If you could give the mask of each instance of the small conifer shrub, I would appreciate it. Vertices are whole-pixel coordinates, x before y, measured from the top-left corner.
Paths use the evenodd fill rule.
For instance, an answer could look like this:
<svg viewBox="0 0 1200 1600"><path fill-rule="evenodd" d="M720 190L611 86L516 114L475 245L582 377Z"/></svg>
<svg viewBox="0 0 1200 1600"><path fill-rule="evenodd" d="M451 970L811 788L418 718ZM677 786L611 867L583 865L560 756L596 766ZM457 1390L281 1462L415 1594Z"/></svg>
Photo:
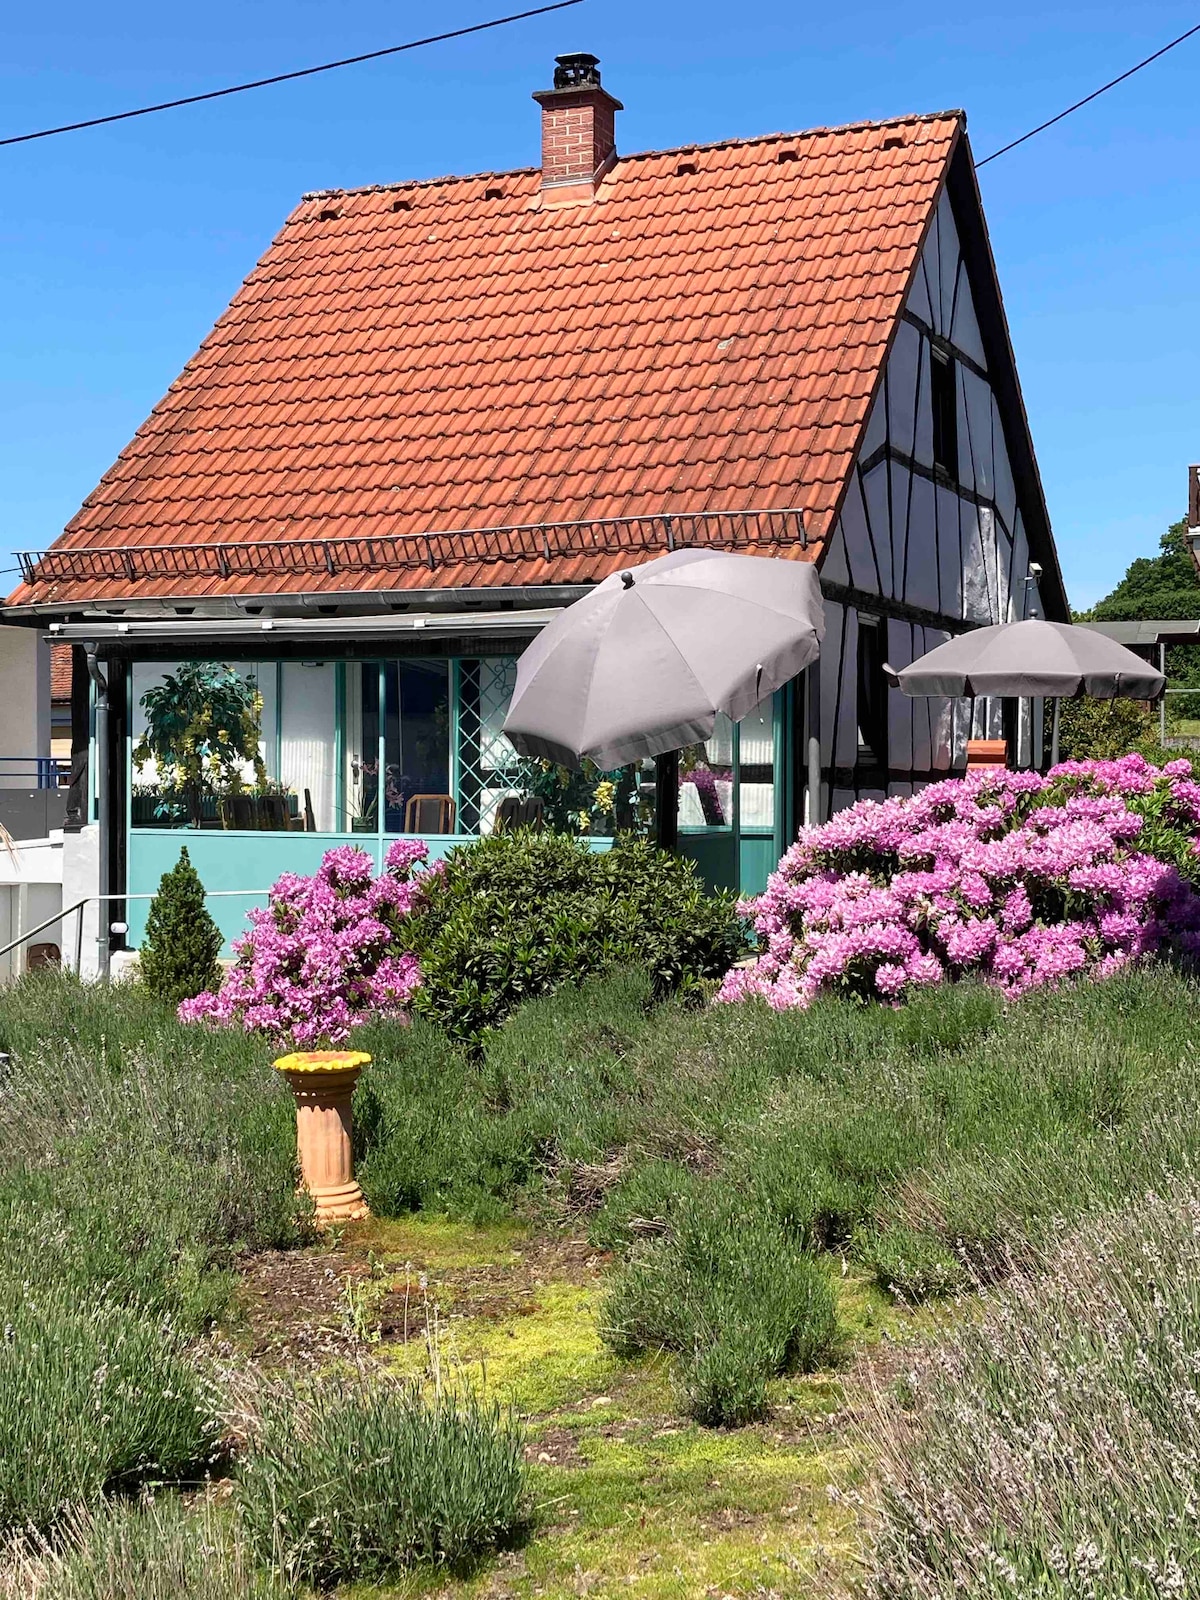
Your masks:
<svg viewBox="0 0 1200 1600"><path fill-rule="evenodd" d="M163 875L149 911L146 933L139 959L143 982L158 999L172 1007L218 985L221 974L216 959L222 943L221 934L206 908L204 888L184 846L175 867Z"/></svg>

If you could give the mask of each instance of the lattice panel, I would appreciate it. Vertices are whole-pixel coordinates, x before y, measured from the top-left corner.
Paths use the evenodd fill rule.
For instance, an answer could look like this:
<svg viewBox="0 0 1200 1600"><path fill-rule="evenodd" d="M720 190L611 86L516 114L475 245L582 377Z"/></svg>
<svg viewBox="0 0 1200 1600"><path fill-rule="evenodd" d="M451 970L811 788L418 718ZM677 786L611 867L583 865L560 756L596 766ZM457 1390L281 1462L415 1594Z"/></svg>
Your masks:
<svg viewBox="0 0 1200 1600"><path fill-rule="evenodd" d="M485 834L492 832L498 807L506 795L524 795L540 765L536 760L520 757L501 730L515 688L517 661L510 657L458 661L454 687L457 699L456 782L459 832Z"/></svg>

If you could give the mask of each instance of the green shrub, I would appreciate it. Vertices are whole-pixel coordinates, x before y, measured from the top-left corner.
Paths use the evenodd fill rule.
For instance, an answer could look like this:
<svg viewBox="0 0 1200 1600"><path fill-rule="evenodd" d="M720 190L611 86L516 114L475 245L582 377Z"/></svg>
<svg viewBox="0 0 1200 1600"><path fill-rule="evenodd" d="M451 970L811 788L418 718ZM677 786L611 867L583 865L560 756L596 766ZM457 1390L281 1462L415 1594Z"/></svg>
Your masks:
<svg viewBox="0 0 1200 1600"><path fill-rule="evenodd" d="M680 1203L665 1235L638 1244L615 1276L602 1313L602 1336L621 1354L661 1348L681 1354L685 1362L685 1388L693 1416L710 1423L740 1423L764 1412L767 1378L787 1371L810 1371L833 1354L839 1339L832 1286L822 1267L790 1245L778 1226L739 1198L711 1184L694 1199Z"/></svg>
<svg viewBox="0 0 1200 1600"><path fill-rule="evenodd" d="M47 1529L68 1506L94 1500L104 1489L131 1489L145 1476L172 1478L201 1469L219 1437L210 1406L176 1333L162 1320L152 1322L141 1313L103 1300L92 1303L63 1284L43 1289L0 1280L0 1534L26 1528Z"/></svg>
<svg viewBox="0 0 1200 1600"><path fill-rule="evenodd" d="M221 975L217 960L223 939L207 909L204 888L184 846L175 867L163 874L148 913L146 932L138 955L142 981L159 1001L172 1007L218 985Z"/></svg>
<svg viewBox="0 0 1200 1600"><path fill-rule="evenodd" d="M567 836L520 831L492 836L451 851L428 910L410 919L404 933L420 957L424 980L415 1007L440 1025L452 1038L476 1049L484 1031L497 1026L522 1002L589 975L626 965L648 970L656 996L687 990L724 972L741 949L743 935L729 896L707 894L692 864L637 840L622 840L602 854Z"/></svg>
<svg viewBox="0 0 1200 1600"><path fill-rule="evenodd" d="M273 1574L257 1568L235 1518L207 1501L191 1508L169 1493L144 1504L127 1501L101 1502L91 1513L75 1508L56 1532L53 1544L27 1537L9 1549L6 1568L0 1568L0 1595L42 1596L46 1600L291 1600L294 1590Z"/></svg>
<svg viewBox="0 0 1200 1600"><path fill-rule="evenodd" d="M521 1436L514 1418L474 1396L443 1393L426 1400L416 1387L360 1378L331 1379L297 1390L283 1388L266 1397L251 1447L237 1465L237 1498L248 1534L262 1561L277 1562L286 1577L325 1589L344 1582L380 1580L418 1563L437 1563L456 1569L518 1537L527 1520Z"/></svg>

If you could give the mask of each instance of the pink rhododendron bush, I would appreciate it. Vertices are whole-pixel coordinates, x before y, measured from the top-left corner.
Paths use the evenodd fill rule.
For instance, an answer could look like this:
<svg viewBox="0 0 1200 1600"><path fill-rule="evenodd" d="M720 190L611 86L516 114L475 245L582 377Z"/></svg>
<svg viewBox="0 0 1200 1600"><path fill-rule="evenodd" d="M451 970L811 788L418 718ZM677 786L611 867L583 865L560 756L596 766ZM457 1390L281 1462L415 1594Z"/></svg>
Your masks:
<svg viewBox="0 0 1200 1600"><path fill-rule="evenodd" d="M177 1010L181 1019L236 1026L302 1045L344 1041L355 1024L403 1013L422 980L416 956L400 946L400 923L425 903L426 884L438 869L415 871L429 853L424 841L403 839L389 846L383 872L374 877L371 856L349 844L328 851L315 875L284 874L271 889L268 906L249 912L250 930L233 944L236 958L218 990L183 1002Z"/></svg>
<svg viewBox="0 0 1200 1600"><path fill-rule="evenodd" d="M819 827L804 828L771 877L764 894L741 908L753 918L762 952L753 967L730 971L717 997L725 1002L758 995L778 1009L806 1006L820 994L838 993L899 1003L916 989L975 974L1013 998L1081 972L1104 976L1143 956L1172 952L1192 958L1200 948L1200 861L1194 851L1200 832L1200 790L1187 760L1156 767L1137 754L1112 761L1063 763L1045 776L1030 772L986 772L936 784L910 798L859 802Z"/></svg>

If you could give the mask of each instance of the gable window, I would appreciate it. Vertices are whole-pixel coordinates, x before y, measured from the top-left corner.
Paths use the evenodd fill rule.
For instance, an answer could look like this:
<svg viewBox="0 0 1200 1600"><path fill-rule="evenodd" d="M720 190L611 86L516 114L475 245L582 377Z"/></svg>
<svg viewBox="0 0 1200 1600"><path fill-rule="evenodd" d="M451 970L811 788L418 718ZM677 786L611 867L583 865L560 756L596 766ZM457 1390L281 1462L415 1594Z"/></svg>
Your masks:
<svg viewBox="0 0 1200 1600"><path fill-rule="evenodd" d="M859 612L858 617L857 662L857 708L858 742L857 758L859 766L874 766L886 768L888 764L888 685L884 670L885 648L885 624L882 619Z"/></svg>
<svg viewBox="0 0 1200 1600"><path fill-rule="evenodd" d="M957 397L955 361L949 354L934 346L931 350L931 389L933 454L935 466L941 469L953 480L958 480Z"/></svg>

